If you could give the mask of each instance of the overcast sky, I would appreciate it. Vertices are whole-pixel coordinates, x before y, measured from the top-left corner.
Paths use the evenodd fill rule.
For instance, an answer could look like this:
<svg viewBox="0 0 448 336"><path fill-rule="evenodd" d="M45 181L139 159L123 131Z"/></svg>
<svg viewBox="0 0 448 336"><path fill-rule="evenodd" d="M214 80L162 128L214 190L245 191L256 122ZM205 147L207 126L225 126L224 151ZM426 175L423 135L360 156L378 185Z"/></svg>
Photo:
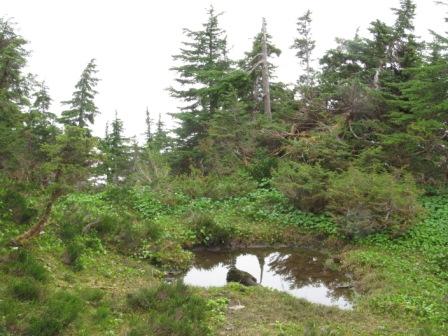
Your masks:
<svg viewBox="0 0 448 336"><path fill-rule="evenodd" d="M313 36L317 43L315 57L320 56L326 50L335 46L335 37L351 38L359 27L363 33L369 23L378 18L390 23L394 19L389 8L398 6L400 0L171 0L160 1L140 0L1 0L0 16L11 18L16 22L20 34L29 41L29 48L32 52L29 62L29 71L35 74L49 86L55 112L61 111L60 101L69 99L82 70L91 58L96 58L101 81L98 86L97 106L101 112L95 123L94 130L97 135L103 135L106 121L113 118L115 109L124 121L127 135L141 135L144 130L144 110L148 107L154 120L160 111L168 123L173 125L166 113L176 111L180 103L169 97L166 88L173 84L174 73L168 70L173 64L171 56L177 53L183 39L182 28L198 29L206 18L204 10L212 4L219 11L224 12L220 24L227 32L231 58L241 58L244 52L250 49L252 39L261 28L261 17L267 17L268 31L273 37L274 42L283 52L276 62L278 79L288 83L294 83L299 75L299 68L293 51L289 49L296 34L295 20L309 8L313 13ZM428 38L428 28L441 32L446 30L443 23L444 9L435 5L432 0L416 0L417 6L416 30L418 35Z"/></svg>

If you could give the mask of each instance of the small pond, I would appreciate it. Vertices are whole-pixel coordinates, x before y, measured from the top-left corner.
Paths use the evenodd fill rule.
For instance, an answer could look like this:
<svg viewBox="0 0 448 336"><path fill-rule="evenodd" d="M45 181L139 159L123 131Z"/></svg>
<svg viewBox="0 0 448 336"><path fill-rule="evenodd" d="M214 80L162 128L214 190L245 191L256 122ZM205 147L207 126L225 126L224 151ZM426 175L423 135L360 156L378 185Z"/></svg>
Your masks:
<svg viewBox="0 0 448 336"><path fill-rule="evenodd" d="M347 284L351 281L348 274L330 270L323 265L328 256L312 250L294 248L270 249L255 248L237 251L201 251L195 252L195 261L183 279L186 284L203 287L224 286L226 282L226 276L229 269L233 264L239 270L248 272L256 278L258 283L264 286L286 292L296 297L305 299L311 302L330 306L334 306L344 309L352 309L350 298L352 293Z"/></svg>

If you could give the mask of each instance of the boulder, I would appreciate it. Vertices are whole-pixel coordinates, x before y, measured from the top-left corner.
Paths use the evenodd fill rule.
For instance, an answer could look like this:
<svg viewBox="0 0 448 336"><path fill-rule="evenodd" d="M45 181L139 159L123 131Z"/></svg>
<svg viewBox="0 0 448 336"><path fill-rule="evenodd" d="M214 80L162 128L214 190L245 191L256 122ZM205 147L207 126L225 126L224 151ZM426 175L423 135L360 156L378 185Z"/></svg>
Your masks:
<svg viewBox="0 0 448 336"><path fill-rule="evenodd" d="M257 285L257 279L249 273L238 269L234 267L233 267L228 271L227 275L227 279L226 277L227 282L236 282L246 286L253 286Z"/></svg>

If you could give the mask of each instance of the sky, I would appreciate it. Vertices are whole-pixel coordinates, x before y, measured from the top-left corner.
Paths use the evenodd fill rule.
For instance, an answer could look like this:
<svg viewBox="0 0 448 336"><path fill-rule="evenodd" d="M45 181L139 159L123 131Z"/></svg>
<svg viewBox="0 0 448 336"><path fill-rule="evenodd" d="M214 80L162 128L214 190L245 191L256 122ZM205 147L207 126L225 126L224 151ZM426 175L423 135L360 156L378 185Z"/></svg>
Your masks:
<svg viewBox="0 0 448 336"><path fill-rule="evenodd" d="M28 48L31 52L27 71L37 75L39 80L44 80L49 89L53 101L52 110L58 113L62 110L61 101L69 99L84 67L94 57L97 61L99 82L96 102L101 114L96 120L93 128L95 135L104 135L105 124L114 118L115 110L124 122L126 135L141 138L145 128L145 109L149 109L152 118L156 120L159 113L170 128L176 125L167 113L176 112L182 103L169 96L167 88L174 84L175 72L168 70L174 65L172 55L177 54L184 38L182 28L197 30L206 19L205 11L210 5L223 14L220 19L220 25L227 33L231 59L239 59L251 48L252 38L260 31L262 16L267 19L268 31L273 37L274 44L282 50L281 56L275 60L277 79L287 83L295 83L300 74L300 68L290 47L296 35L296 20L309 8L313 14L312 35L317 44L314 55L317 59L327 50L335 46L335 37L352 38L358 28L362 34L373 20L380 19L388 23L394 22L390 7L398 7L400 0L182 0L152 1L148 0L0 0L0 16L12 19L21 35L29 41ZM428 28L442 33L447 30L444 22L445 8L435 5L433 0L417 0L416 32L420 37L429 38Z"/></svg>

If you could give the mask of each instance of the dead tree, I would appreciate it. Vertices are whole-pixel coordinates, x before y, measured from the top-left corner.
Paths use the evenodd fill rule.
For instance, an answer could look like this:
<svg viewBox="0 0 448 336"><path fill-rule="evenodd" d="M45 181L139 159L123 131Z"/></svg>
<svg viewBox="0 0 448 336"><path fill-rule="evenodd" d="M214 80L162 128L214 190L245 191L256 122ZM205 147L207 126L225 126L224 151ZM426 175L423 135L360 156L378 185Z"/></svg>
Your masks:
<svg viewBox="0 0 448 336"><path fill-rule="evenodd" d="M264 105L264 109L266 116L270 119L272 119L271 104L270 96L269 73L269 65L268 60L267 43L266 20L267 19L263 18L262 23L262 52L261 56L262 74L263 96Z"/></svg>

